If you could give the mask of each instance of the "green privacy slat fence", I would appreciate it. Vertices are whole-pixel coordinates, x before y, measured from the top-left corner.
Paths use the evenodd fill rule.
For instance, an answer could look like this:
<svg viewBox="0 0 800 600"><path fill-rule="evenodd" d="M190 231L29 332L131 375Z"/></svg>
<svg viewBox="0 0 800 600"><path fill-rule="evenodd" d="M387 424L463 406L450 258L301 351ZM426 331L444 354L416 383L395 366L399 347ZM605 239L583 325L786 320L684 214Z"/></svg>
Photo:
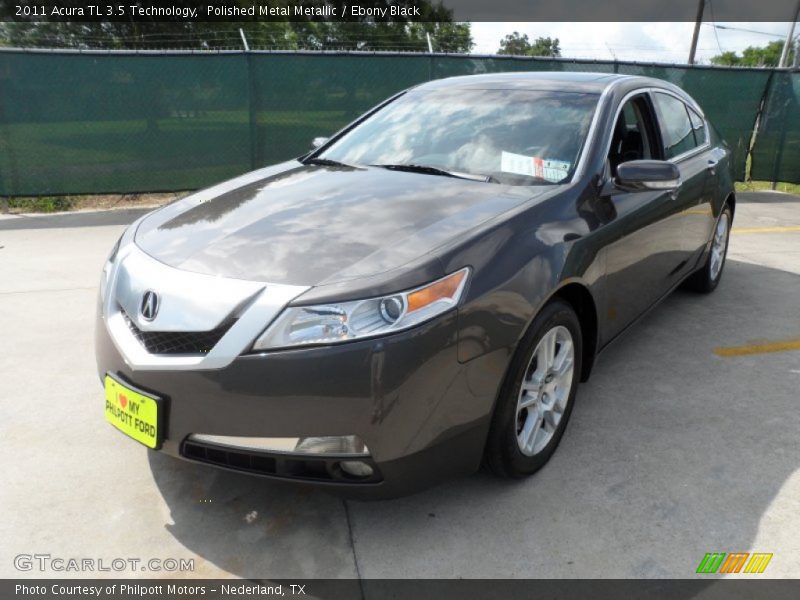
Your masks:
<svg viewBox="0 0 800 600"><path fill-rule="evenodd" d="M752 178L774 181L800 182L800 72L775 72L770 85L760 123L757 141L753 149L751 170Z"/></svg>
<svg viewBox="0 0 800 600"><path fill-rule="evenodd" d="M0 194L10 195L141 191L191 189L247 170L251 163L248 110L248 78L244 55L166 56L45 54L0 53Z"/></svg>
<svg viewBox="0 0 800 600"><path fill-rule="evenodd" d="M313 136L328 135L391 94L415 84L435 78L489 72L539 70L612 72L654 76L677 83L697 99L734 150L736 176L743 180L748 150L758 109L766 93L766 108L753 154L753 177L800 182L800 116L798 75L783 71L680 67L611 62L401 54L225 53L89 53L0 51L0 195L26 195L165 191L195 189L255 168L305 153Z"/></svg>
<svg viewBox="0 0 800 600"><path fill-rule="evenodd" d="M254 53L250 55L254 88L254 108L256 115L255 165L260 166L288 159L304 153L310 148L310 139L331 134L389 96L405 88L430 79L430 59L423 55L366 56L360 55L302 55Z"/></svg>

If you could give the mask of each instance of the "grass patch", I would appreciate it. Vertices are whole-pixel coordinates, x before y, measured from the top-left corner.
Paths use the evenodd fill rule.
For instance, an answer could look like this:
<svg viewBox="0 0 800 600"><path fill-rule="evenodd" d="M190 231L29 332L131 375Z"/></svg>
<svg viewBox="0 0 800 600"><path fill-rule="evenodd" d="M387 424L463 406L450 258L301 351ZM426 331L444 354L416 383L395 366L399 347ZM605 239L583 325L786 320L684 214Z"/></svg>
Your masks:
<svg viewBox="0 0 800 600"><path fill-rule="evenodd" d="M72 210L76 205L76 199L71 196L44 196L40 197L12 197L7 199L7 203L8 209L20 212L45 213L59 212Z"/></svg>
<svg viewBox="0 0 800 600"><path fill-rule="evenodd" d="M139 208L150 209L170 203L187 195L188 191L178 192L131 194L58 195L54 195L35 197L12 197L0 196L0 213L8 212L13 213L48 213L81 210L105 210L119 208Z"/></svg>
<svg viewBox="0 0 800 600"><path fill-rule="evenodd" d="M772 190L772 183L767 181L750 181L746 182L736 182L736 191L743 191L747 192L758 191L767 191ZM774 190L787 193L800 195L800 184L796 184L783 182L778 182Z"/></svg>
<svg viewBox="0 0 800 600"><path fill-rule="evenodd" d="M190 192L157 193L86 195L54 195L34 197L0 197L0 212L25 213L49 213L85 209L133 208L140 207L153 207L166 204L184 196ZM771 190L771 182L765 181L752 181L748 182L736 182L736 191L742 191L746 192ZM800 195L800 184L781 182L776 185L776 191Z"/></svg>

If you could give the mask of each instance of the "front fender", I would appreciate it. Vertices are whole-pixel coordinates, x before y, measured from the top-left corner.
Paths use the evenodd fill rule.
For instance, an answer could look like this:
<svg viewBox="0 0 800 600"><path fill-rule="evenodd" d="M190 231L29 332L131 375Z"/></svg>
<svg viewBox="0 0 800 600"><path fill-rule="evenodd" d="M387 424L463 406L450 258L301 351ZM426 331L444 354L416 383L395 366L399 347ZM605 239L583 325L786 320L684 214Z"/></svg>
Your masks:
<svg viewBox="0 0 800 600"><path fill-rule="evenodd" d="M513 350L538 312L562 287L570 283L578 283L597 292L596 287L602 279L602 265L590 230L584 220L564 214L564 197L557 211L551 206L535 206L495 225L442 258L446 272L458 265L471 265L473 272L465 298L459 310L458 331L458 360L463 363L501 349Z"/></svg>

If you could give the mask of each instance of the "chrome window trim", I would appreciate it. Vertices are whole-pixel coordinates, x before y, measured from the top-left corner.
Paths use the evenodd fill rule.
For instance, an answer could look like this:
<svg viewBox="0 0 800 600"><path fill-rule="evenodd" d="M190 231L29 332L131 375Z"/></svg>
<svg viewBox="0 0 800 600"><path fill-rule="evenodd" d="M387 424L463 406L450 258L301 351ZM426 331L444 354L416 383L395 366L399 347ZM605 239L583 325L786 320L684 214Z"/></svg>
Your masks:
<svg viewBox="0 0 800 600"><path fill-rule="evenodd" d="M599 126L600 114L604 108L613 89L621 82L626 80L629 76L625 76L613 80L606 86L600 94L598 100L589 130L576 167L572 177L569 183L574 184L585 174L586 162L589 160L588 155L590 149L595 143Z"/></svg>
<svg viewBox="0 0 800 600"><path fill-rule="evenodd" d="M169 266L151 257L132 242L133 232L122 237L126 245L121 245L110 272L102 307L104 324L113 343L127 364L134 370L193 370L220 369L226 367L247 350L253 342L280 313L290 301L309 289L305 286L297 286L240 280L193 273ZM117 294L123 265L126 259L138 262L140 272L152 271L152 280L163 281L172 277L184 284L192 279L202 283L201 288L207 289L212 284L221 296L230 292L235 295L231 310L218 316L219 323L231 316L238 316L237 320L208 353L203 355L157 355L149 353L134 335L127 323ZM128 317L143 330L176 331L163 319L144 326L137 313ZM202 305L204 298L197 298L197 306ZM150 281L141 282L151 288Z"/></svg>
<svg viewBox="0 0 800 600"><path fill-rule="evenodd" d="M637 88L625 94L620 101L617 107L612 120L611 121L611 131L605 146L605 150L602 154L605 160L607 160L613 138L613 130L625 104L633 97L638 95L647 94L653 88L649 87L644 87L642 88ZM658 122L655 122L656 126L658 126Z"/></svg>
<svg viewBox="0 0 800 600"><path fill-rule="evenodd" d="M704 142L701 146L710 143L709 126L707 121L703 115L691 106L687 105L687 109L692 113L693 112L699 118L703 125L704 133ZM690 113L690 123L692 121Z"/></svg>
<svg viewBox="0 0 800 600"><path fill-rule="evenodd" d="M693 149L683 153L675 157L668 159L669 162L677 163L681 162L698 154L709 149L711 144L707 141L706 143Z"/></svg>
<svg viewBox="0 0 800 600"><path fill-rule="evenodd" d="M620 101L617 107L611 122L613 127L617 120L625 104L634 96L645 94L652 96L656 92L670 95L681 101L690 108L694 109L703 121L706 135L705 136L706 140L703 144L672 158L666 159L667 162L677 163L682 161L710 148L709 124L703 112L694 103L690 104L687 99L672 91L664 88L653 86L644 86L646 87L637 88L625 94ZM613 131L609 137L602 156L607 159L613 137ZM653 116L657 119L655 125L660 129L661 125L657 114ZM651 101L654 105L655 100L651 97Z"/></svg>
<svg viewBox="0 0 800 600"><path fill-rule="evenodd" d="M687 101L689 97L684 97L668 89L657 87L650 87L649 94L661 93L672 96L680 101L684 104L685 108L694 110L703 121L705 132L705 139L704 143L667 160L674 163L680 162L710 148L709 124L703 112L696 103ZM691 125L691 120L687 112L687 116Z"/></svg>

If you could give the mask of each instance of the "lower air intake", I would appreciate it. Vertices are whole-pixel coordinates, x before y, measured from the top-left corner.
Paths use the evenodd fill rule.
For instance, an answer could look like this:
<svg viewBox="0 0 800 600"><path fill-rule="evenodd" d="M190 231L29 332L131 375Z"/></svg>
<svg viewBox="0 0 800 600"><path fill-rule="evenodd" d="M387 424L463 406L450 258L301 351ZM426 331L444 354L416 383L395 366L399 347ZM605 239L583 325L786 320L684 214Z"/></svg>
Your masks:
<svg viewBox="0 0 800 600"><path fill-rule="evenodd" d="M342 469L342 463L352 462L352 457L301 456L278 453L267 453L228 448L186 440L182 445L181 454L185 457L196 461L255 474L281 478L334 483L367 484L379 483L382 479L372 459L360 458L358 460L370 466L370 473L365 476L358 476L347 471L347 464Z"/></svg>

